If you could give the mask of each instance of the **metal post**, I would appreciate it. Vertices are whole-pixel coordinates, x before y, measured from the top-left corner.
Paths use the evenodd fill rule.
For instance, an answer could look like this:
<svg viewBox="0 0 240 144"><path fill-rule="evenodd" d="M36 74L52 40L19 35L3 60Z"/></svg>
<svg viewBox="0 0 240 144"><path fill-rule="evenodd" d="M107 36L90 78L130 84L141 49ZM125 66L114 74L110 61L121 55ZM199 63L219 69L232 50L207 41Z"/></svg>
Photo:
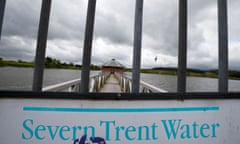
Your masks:
<svg viewBox="0 0 240 144"><path fill-rule="evenodd" d="M1 39L2 29L4 14L6 4L6 0L0 0L0 41Z"/></svg>
<svg viewBox="0 0 240 144"><path fill-rule="evenodd" d="M218 80L219 78L218 85L218 91L222 93L227 93L228 91L228 28L227 9L227 0L218 0L218 30L219 54L219 69Z"/></svg>
<svg viewBox="0 0 240 144"><path fill-rule="evenodd" d="M89 0L88 3L87 17L85 31L84 47L83 52L82 68L81 79L81 87L80 91L83 93L88 93L89 91L89 78L90 72L91 56L92 44L94 28L95 8L96 10L96 0Z"/></svg>
<svg viewBox="0 0 240 144"><path fill-rule="evenodd" d="M186 78L187 60L187 0L179 0L179 30L178 47L179 51L178 56L178 85L177 90L179 93L183 93L186 92Z"/></svg>
<svg viewBox="0 0 240 144"><path fill-rule="evenodd" d="M142 26L143 8L143 0L136 0L135 15L134 33L134 44L133 59L133 63L132 80L132 92L135 93L139 93L140 85L140 73L141 61L141 57L142 39Z"/></svg>
<svg viewBox="0 0 240 144"><path fill-rule="evenodd" d="M33 81L33 85L32 90L35 91L41 91L42 89L43 80L44 64L45 55L47 40L48 30L49 24L49 20L51 5L51 0L42 0L42 3L41 12L39 25L37 42L37 46L35 60L34 74Z"/></svg>

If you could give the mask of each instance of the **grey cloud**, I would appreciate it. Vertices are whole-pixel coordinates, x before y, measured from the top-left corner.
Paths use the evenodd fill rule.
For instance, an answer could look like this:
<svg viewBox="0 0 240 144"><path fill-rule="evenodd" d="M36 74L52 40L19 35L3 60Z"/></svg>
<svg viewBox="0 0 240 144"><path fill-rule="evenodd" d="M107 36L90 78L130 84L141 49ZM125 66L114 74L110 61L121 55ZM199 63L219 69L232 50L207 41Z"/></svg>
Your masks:
<svg viewBox="0 0 240 144"><path fill-rule="evenodd" d="M32 37L36 37L37 33L38 24L40 11L40 5L39 0L35 1L29 0L17 0L19 1L12 0L8 0L7 2L4 19L3 30L3 35L8 36L18 36L30 38Z"/></svg>
<svg viewBox="0 0 240 144"><path fill-rule="evenodd" d="M188 7L189 11L188 9L190 15L194 16L198 14L198 13L202 11L199 10L209 9L207 8L214 6L212 5L217 5L217 0L209 0L211 1L207 0L189 0L188 3ZM197 18L196 16L195 18Z"/></svg>
<svg viewBox="0 0 240 144"><path fill-rule="evenodd" d="M95 34L96 38L101 37L102 37L113 43L127 45L132 45L133 33L133 23L134 21L133 16L134 14L132 10L132 2L127 0L122 0L124 1L98 1L97 10L95 18Z"/></svg>
<svg viewBox="0 0 240 144"><path fill-rule="evenodd" d="M34 53L34 49L33 44L34 46L34 40L32 39L23 39L19 37L3 37L3 39L0 43L1 47L0 48L0 56L5 58L8 59L18 60L20 59L22 60L33 61ZM15 45L18 44L18 46Z"/></svg>
<svg viewBox="0 0 240 144"><path fill-rule="evenodd" d="M144 40L145 39L142 40L146 43L145 47L149 48L157 54L157 53L161 53L168 54L175 56L177 55L177 48L178 38L177 40L178 34L178 22L177 9L178 9L176 1L150 1L146 4L144 14L144 28L143 26L144 34L146 35L152 39L152 41Z"/></svg>
<svg viewBox="0 0 240 144"><path fill-rule="evenodd" d="M85 23L86 13L86 9L87 5L82 1L73 1L57 0L58 1L53 1L51 13L49 31L48 39L50 40L55 39L72 40L76 39L83 40Z"/></svg>
<svg viewBox="0 0 240 144"><path fill-rule="evenodd" d="M124 64L131 65L134 19L134 13L135 1L131 0L102 0L97 2L97 7L95 20L95 26L94 41L101 39L102 43L97 46L99 46L97 54L93 54L92 62L95 63L105 62L114 57ZM60 0L54 0L52 6L52 11L50 19L50 25L49 30L47 55L55 56L64 61L77 62L81 61L85 24L87 4L88 1L70 0L72 1ZM3 27L3 38L0 43L0 56L5 57L27 60L33 59L34 55L35 47L41 4L41 0L7 0L7 6L5 15L5 19ZM174 57L170 61L175 64L178 48L178 1L154 0L144 1L143 34L143 49L149 51L149 58L156 54L169 56L163 60L167 62L169 57ZM210 15L210 10L215 10L217 2L216 0L189 0L189 21L188 62L189 66L203 68L216 67L216 55L210 55L210 52L215 52L215 50L207 52L202 52L206 45L216 50L217 36L217 19L214 15ZM230 40L239 40L240 28L238 25L240 12L238 7L240 4L240 0L229 0L229 26ZM239 59L235 58L231 60L231 67L238 67ZM213 35L214 38L208 39L209 35ZM145 65L147 60L143 60ZM152 65L148 63L149 68ZM209 61L204 63L203 60ZM101 45L105 46L103 49ZM203 59L202 61L196 59ZM208 35L206 36L206 31Z"/></svg>
<svg viewBox="0 0 240 144"><path fill-rule="evenodd" d="M240 21L239 22L240 10L239 12L240 1L238 0L229 0L228 3L228 11L229 17L228 15L229 23L228 21L229 25L229 33L231 34L230 37L231 40L238 39L240 39L240 29L239 25Z"/></svg>
<svg viewBox="0 0 240 144"><path fill-rule="evenodd" d="M230 64L229 67L230 70L240 70L239 61L240 60L235 60L237 59L231 61L230 59L229 64Z"/></svg>
<svg viewBox="0 0 240 144"><path fill-rule="evenodd" d="M96 38L100 37L104 38L113 43L120 44L129 44L129 46L132 42L131 43L132 38L130 34L132 30L129 33L129 29L128 27L124 27L124 24L121 23L121 21L119 21L113 16L108 15L104 14L99 15L101 16L96 17L96 26L95 34Z"/></svg>

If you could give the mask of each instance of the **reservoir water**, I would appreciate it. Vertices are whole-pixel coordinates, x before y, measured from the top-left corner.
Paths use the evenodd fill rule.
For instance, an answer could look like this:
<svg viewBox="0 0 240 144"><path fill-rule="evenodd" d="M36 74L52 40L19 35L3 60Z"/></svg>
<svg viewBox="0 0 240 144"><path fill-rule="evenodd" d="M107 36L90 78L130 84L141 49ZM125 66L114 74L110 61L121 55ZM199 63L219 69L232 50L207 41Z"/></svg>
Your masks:
<svg viewBox="0 0 240 144"><path fill-rule="evenodd" d="M33 68L25 68L7 67L3 67L1 68L0 69L0 90L31 90L32 84L33 72ZM46 86L55 84L71 80L76 79L81 77L81 71L79 70L52 69L45 69L44 74L44 81L43 85ZM141 74L141 78L142 80L151 84L155 86L166 90L170 92L176 92L177 86L177 77L175 76L166 75L152 74ZM187 77L187 91L190 92L216 92L217 90L218 80L214 78ZM236 91L240 92L240 81L238 80L229 80L229 91L236 92ZM90 74L94 74L98 73L98 71L94 71ZM132 73L127 73L130 74Z"/></svg>

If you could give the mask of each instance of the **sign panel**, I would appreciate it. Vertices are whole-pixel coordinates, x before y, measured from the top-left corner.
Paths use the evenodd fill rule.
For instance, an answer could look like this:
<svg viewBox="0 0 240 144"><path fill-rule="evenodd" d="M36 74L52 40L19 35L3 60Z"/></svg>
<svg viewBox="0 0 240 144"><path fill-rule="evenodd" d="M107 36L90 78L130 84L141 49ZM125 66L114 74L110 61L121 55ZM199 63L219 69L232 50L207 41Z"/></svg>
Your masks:
<svg viewBox="0 0 240 144"><path fill-rule="evenodd" d="M183 144L187 143L202 144L211 144L215 143L222 144L234 144L239 143L240 139L240 100L192 100L178 101L174 100L140 101L117 101L109 100L105 101L83 100L60 100L26 99L0 99L0 144L7 144L11 143L26 144L94 144L147 144Z"/></svg>

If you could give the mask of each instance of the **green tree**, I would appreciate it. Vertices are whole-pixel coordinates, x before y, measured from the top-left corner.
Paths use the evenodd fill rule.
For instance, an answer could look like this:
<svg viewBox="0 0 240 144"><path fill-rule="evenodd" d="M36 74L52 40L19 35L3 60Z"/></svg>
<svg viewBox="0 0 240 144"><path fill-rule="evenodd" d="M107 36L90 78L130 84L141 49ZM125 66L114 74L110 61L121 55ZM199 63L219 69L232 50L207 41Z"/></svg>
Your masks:
<svg viewBox="0 0 240 144"><path fill-rule="evenodd" d="M0 66L4 66L4 62L2 57L0 57Z"/></svg>
<svg viewBox="0 0 240 144"><path fill-rule="evenodd" d="M64 64L59 60L54 58L48 57L46 57L45 60L45 67L48 68L64 68Z"/></svg>
<svg viewBox="0 0 240 144"><path fill-rule="evenodd" d="M46 57L45 60L45 67L47 68L51 68L53 65L53 59L50 57Z"/></svg>

